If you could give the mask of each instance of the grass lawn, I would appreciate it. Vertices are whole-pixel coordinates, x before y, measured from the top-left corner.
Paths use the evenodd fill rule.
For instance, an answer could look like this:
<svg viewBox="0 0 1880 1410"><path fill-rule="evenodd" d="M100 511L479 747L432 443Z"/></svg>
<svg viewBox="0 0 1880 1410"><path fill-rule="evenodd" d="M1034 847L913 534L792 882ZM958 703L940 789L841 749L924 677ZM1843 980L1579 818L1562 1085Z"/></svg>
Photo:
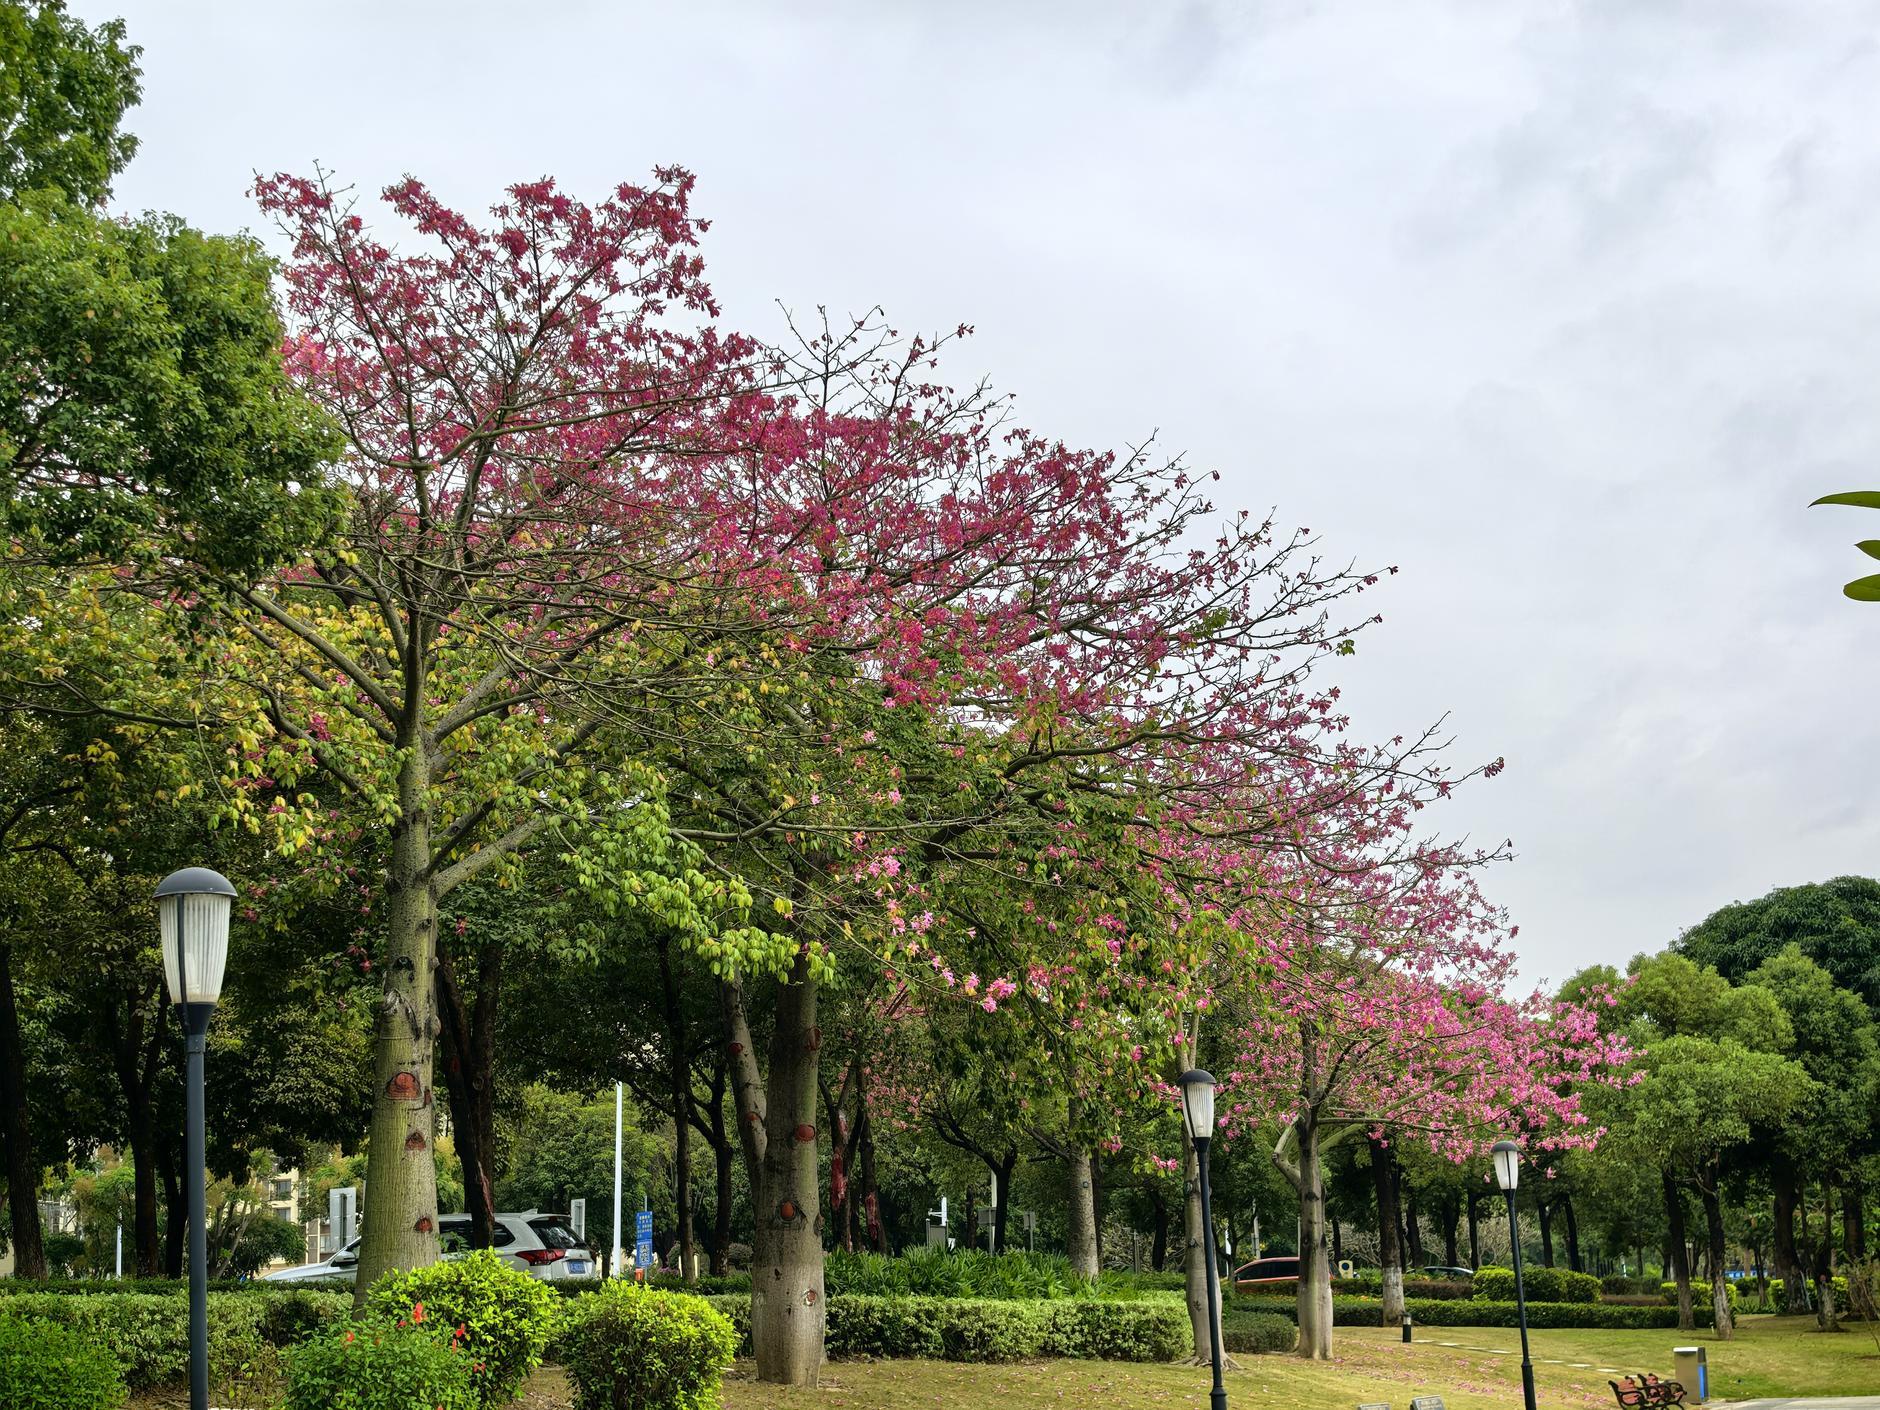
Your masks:
<svg viewBox="0 0 1880 1410"><path fill-rule="evenodd" d="M1072 1361L1000 1365L894 1361L829 1363L817 1391L793 1391L757 1384L743 1362L725 1387L724 1410L873 1410L1044 1410L1207 1405L1209 1384L1206 1369ZM1696 1343L1708 1347L1712 1400L1782 1395L1872 1394L1880 1385L1880 1355L1864 1329L1829 1336L1814 1332L1812 1319L1749 1317L1730 1343L1668 1331L1624 1332L1549 1330L1531 1334L1539 1405L1550 1407L1614 1406L1606 1374L1553 1361L1671 1374L1671 1347ZM1353 1410L1359 1402L1384 1401L1402 1410L1414 1394L1438 1393L1450 1410L1506 1410L1520 1399L1519 1334L1512 1329L1418 1329L1416 1343L1405 1348L1395 1330L1339 1328L1335 1334L1336 1361L1318 1366L1287 1356L1243 1356L1243 1369L1228 1373L1230 1405L1315 1410ZM560 1410L569 1403L558 1372L550 1368L533 1384L529 1410Z"/></svg>
<svg viewBox="0 0 1880 1410"><path fill-rule="evenodd" d="M725 1386L724 1410L1072 1410L1132 1410L1136 1407L1206 1407L1210 1382L1205 1368L1077 1361L984 1365L913 1361L830 1362L816 1391L791 1391L756 1383L749 1363L740 1363ZM1668 1331L1626 1332L1547 1330L1532 1333L1538 1403L1559 1410L1615 1405L1600 1366L1670 1375L1675 1345L1699 1343L1708 1347L1712 1401L1772 1396L1873 1394L1880 1389L1880 1354L1864 1328L1830 1336L1815 1332L1811 1318L1744 1317L1732 1342ZM1335 1362L1315 1365L1290 1356L1247 1356L1227 1378L1230 1404L1282 1410L1352 1410L1360 1402L1382 1401L1402 1410L1416 1394L1439 1394L1449 1410L1505 1410L1520 1404L1519 1336L1513 1328L1418 1328L1416 1342L1406 1348L1395 1330L1337 1328ZM548 1367L533 1378L520 1404L524 1410L566 1410L572 1401L560 1368ZM176 1391L132 1399L133 1410L187 1405L186 1393Z"/></svg>

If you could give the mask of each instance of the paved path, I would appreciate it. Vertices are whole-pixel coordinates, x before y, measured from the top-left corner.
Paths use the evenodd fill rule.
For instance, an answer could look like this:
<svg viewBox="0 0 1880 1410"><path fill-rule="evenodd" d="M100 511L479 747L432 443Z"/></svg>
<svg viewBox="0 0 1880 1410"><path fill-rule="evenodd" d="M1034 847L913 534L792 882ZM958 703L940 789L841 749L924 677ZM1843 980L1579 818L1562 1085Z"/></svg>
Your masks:
<svg viewBox="0 0 1880 1410"><path fill-rule="evenodd" d="M1863 1396L1859 1397L1812 1397L1761 1399L1749 1401L1715 1402L1720 1407L1727 1406L1729 1410L1880 1410L1880 1396Z"/></svg>
<svg viewBox="0 0 1880 1410"><path fill-rule="evenodd" d="M1597 1366L1592 1363L1582 1363L1550 1358L1534 1358L1534 1365L1560 1365L1575 1369L1595 1370L1607 1374L1631 1374L1623 1368ZM1477 1353L1502 1356L1518 1356L1518 1349L1483 1347L1448 1341L1431 1341L1430 1344L1448 1348L1469 1350ZM1850 1402L1838 1410L1880 1410L1880 1400L1874 1400L1869 1404L1865 1402ZM1766 1405L1759 1403L1758 1410L1765 1410L1783 1402L1767 1402ZM1805 1410L1801 1403L1797 1402L1794 1410Z"/></svg>

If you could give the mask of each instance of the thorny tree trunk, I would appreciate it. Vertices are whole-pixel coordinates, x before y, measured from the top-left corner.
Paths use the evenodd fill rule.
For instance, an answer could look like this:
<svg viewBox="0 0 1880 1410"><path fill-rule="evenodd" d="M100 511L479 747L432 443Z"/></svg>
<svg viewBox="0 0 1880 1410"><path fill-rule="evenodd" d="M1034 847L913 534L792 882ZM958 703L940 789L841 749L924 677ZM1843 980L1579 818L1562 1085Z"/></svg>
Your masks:
<svg viewBox="0 0 1880 1410"><path fill-rule="evenodd" d="M1398 1187L1395 1175L1393 1153L1386 1142L1369 1137L1370 1161L1378 1213L1379 1250L1382 1290L1381 1323L1388 1328L1400 1325L1404 1314L1404 1268L1402 1243L1399 1236Z"/></svg>
<svg viewBox="0 0 1880 1410"><path fill-rule="evenodd" d="M1072 1151L1068 1160L1070 1216L1067 1238L1067 1253L1074 1273L1084 1278L1095 1278L1100 1270L1096 1222L1096 1205L1092 1157L1089 1150L1080 1148Z"/></svg>
<svg viewBox="0 0 1880 1410"><path fill-rule="evenodd" d="M1333 1319L1330 1278L1331 1270L1323 1174L1316 1120L1295 1121L1293 1127L1298 1145L1298 1189L1300 1197L1300 1274L1297 1309L1300 1331L1298 1355L1306 1359L1330 1360Z"/></svg>
<svg viewBox="0 0 1880 1410"><path fill-rule="evenodd" d="M404 755L399 778L400 819L392 829L390 865L387 878L387 947L382 996L376 1014L374 1041L375 1100L369 1131L370 1149L354 1304L362 1307L369 1287L386 1271L427 1266L438 1256L436 1172L434 1163L433 1056L438 1024L434 1008L438 899L432 875L429 762L423 740L400 734Z"/></svg>
<svg viewBox="0 0 1880 1410"><path fill-rule="evenodd" d="M1183 1138L1184 1216L1185 1245L1184 1250L1185 1289L1193 1339L1195 1364L1212 1365L1212 1335L1213 1319L1210 1315L1206 1279L1207 1255L1201 1205L1198 1160L1192 1143Z"/></svg>
<svg viewBox="0 0 1880 1410"><path fill-rule="evenodd" d="M1674 1280L1676 1284L1680 1331L1695 1331L1689 1258L1682 1198L1672 1174L1665 1170L1661 1174L1663 1198L1670 1238Z"/></svg>
<svg viewBox="0 0 1880 1410"><path fill-rule="evenodd" d="M501 988L503 954L501 944L486 944L479 953L475 994L467 1009L453 963L445 952L438 953L436 994L454 1140L463 1170L467 1211L471 1217L471 1246L491 1248L494 1236L493 1161L494 1157L495 1027Z"/></svg>
<svg viewBox="0 0 1880 1410"><path fill-rule="evenodd" d="M1698 1185L1706 1221L1709 1256L1713 1268L1712 1289L1715 1332L1720 1339L1728 1340L1733 1338L1733 1320L1728 1298L1729 1280L1723 1275L1725 1255L1725 1231L1718 1189L1719 1171L1714 1165L1709 1172L1709 1183Z"/></svg>
<svg viewBox="0 0 1880 1410"><path fill-rule="evenodd" d="M734 984L723 984L730 1054L735 1069L739 1135L750 1179L755 1224L751 1328L760 1381L814 1387L819 1381L826 1317L816 1120L821 1036L816 1026L817 994L806 951L800 951L788 980L779 985L767 1080L758 1073L741 989Z"/></svg>
<svg viewBox="0 0 1880 1410"><path fill-rule="evenodd" d="M1777 1277L1783 1280L1783 1312L1789 1315L1804 1315L1808 1310L1807 1278L1797 1249L1795 1219L1799 1196L1798 1184L1792 1167L1779 1163L1774 1175L1773 1260Z"/></svg>
<svg viewBox="0 0 1880 1410"><path fill-rule="evenodd" d="M34 1152L25 1098L25 1059L14 984L10 943L0 942L0 1120L3 1124L9 1212L16 1277L43 1280L47 1275L37 1200L40 1171Z"/></svg>
<svg viewBox="0 0 1880 1410"><path fill-rule="evenodd" d="M696 1284L697 1272L691 1200L690 1131L689 1112L692 1100L690 1060L676 975L672 966L670 935L662 929L657 943L670 1055L671 1098L675 1133L675 1189L681 1272L686 1284Z"/></svg>

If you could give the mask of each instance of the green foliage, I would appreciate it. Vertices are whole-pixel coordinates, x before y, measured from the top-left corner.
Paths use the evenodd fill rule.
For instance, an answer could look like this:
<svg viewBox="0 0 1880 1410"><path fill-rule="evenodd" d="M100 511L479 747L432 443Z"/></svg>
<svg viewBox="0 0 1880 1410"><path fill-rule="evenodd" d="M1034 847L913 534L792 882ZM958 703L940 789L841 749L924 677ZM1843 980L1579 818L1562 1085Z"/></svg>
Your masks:
<svg viewBox="0 0 1880 1410"><path fill-rule="evenodd" d="M67 13L63 0L5 0L0 5L0 187L0 200L11 200L21 191L48 187L95 206L108 196L111 180L128 162L137 148L137 138L117 131L124 113L140 99L139 46L126 45L123 20L112 20L92 30Z"/></svg>
<svg viewBox="0 0 1880 1410"><path fill-rule="evenodd" d="M0 1404L11 1410L115 1410L125 1402L125 1388L117 1363L110 1353L76 1332L54 1324L0 1314Z"/></svg>
<svg viewBox="0 0 1880 1410"><path fill-rule="evenodd" d="M1713 967L1734 984L1744 982L1758 967L1791 944L1830 973L1836 986L1860 995L1873 1010L1880 1010L1880 880L1846 875L1823 882L1776 889L1755 900L1724 906L1681 935L1675 948L1698 964Z"/></svg>
<svg viewBox="0 0 1880 1410"><path fill-rule="evenodd" d="M238 1278L252 1278L263 1267L277 1259L290 1259L297 1262L305 1257L306 1238L301 1228L291 1221L275 1217L263 1217L242 1224L231 1248L219 1255L223 1265ZM211 1260L219 1256L212 1251Z"/></svg>
<svg viewBox="0 0 1880 1410"><path fill-rule="evenodd" d="M1477 1286L1473 1281L1421 1278L1404 1278L1402 1291L1406 1297L1446 1299L1468 1298L1477 1295ZM1361 1275L1349 1279L1333 1278L1332 1283L1334 1292L1357 1295L1379 1295L1382 1280L1376 1275L1376 1270L1363 1270L1374 1275L1368 1278ZM1296 1291L1296 1282L1291 1286Z"/></svg>
<svg viewBox="0 0 1880 1410"><path fill-rule="evenodd" d="M1709 1280L1692 1279L1690 1283L1693 1306L1712 1307L1713 1285ZM1675 1306L1677 1302L1677 1285L1674 1280L1659 1283L1659 1294L1663 1304ZM1734 1282L1726 1283L1726 1296L1729 1306L1734 1310L1738 1304L1738 1289Z"/></svg>
<svg viewBox="0 0 1880 1410"><path fill-rule="evenodd" d="M287 1389L282 1410L411 1410L415 1407L434 1407L438 1410L475 1410L480 1405L469 1354L446 1339L433 1338L424 1328L383 1318L369 1318L343 1324L288 1351L283 1358Z"/></svg>
<svg viewBox="0 0 1880 1410"><path fill-rule="evenodd" d="M624 1280L614 1280L600 1292L582 1297L572 1307L558 1344L559 1353L575 1388L575 1410L715 1410L721 1380L737 1349L738 1336L730 1321L704 1299L642 1288Z"/></svg>
<svg viewBox="0 0 1880 1410"><path fill-rule="evenodd" d="M463 1258L384 1276L368 1292L366 1309L387 1318L410 1318L421 1305L423 1323L441 1338L450 1339L461 1327L463 1348L477 1367L474 1377L481 1405L488 1406L511 1400L532 1371L539 1366L562 1312L560 1301L544 1282L518 1270L490 1250L476 1250Z"/></svg>
<svg viewBox="0 0 1880 1410"><path fill-rule="evenodd" d="M1596 1303L1602 1287L1597 1277L1564 1269L1541 1266L1526 1268L1524 1274L1526 1299L1531 1303ZM1515 1277L1512 1269L1485 1265L1477 1273L1471 1285L1474 1298L1486 1301L1513 1301L1515 1297Z"/></svg>
<svg viewBox="0 0 1880 1410"><path fill-rule="evenodd" d="M1267 1312L1237 1312L1224 1313L1222 1329L1223 1346L1226 1351L1237 1354L1291 1353L1296 1348L1298 1334L1296 1324L1285 1316Z"/></svg>
<svg viewBox="0 0 1880 1410"><path fill-rule="evenodd" d="M152 536L191 536L195 558L238 569L278 559L319 533L332 509L322 466L336 447L325 421L286 379L268 257L250 238L208 236L161 216L130 224L101 218L51 193L37 192L0 212L0 485L7 491L5 530L45 555L71 561L94 555L120 558L148 550Z"/></svg>
<svg viewBox="0 0 1880 1410"><path fill-rule="evenodd" d="M35 1318L69 1327L90 1344L113 1357L126 1384L135 1391L176 1381L188 1374L187 1294L173 1293L98 1293L89 1295L16 1293L0 1299L0 1313L17 1318ZM283 1347L344 1316L351 1306L349 1295L292 1288L278 1292L211 1292L208 1304L211 1366L230 1370L253 1362L269 1347Z"/></svg>
<svg viewBox="0 0 1880 1410"><path fill-rule="evenodd" d="M922 1248L894 1257L868 1252L831 1251L825 1258L824 1281L830 1296L915 1297L1017 1300L1090 1299L1125 1300L1156 1291L1180 1291L1184 1287L1181 1275L1103 1273L1095 1280L1079 1278L1064 1255L1018 1251L995 1255L978 1250L948 1251Z"/></svg>
<svg viewBox="0 0 1880 1410"><path fill-rule="evenodd" d="M1637 1307L1590 1303L1555 1303L1528 1303L1527 1308L1529 1327L1622 1330L1674 1329L1677 1324L1677 1309L1659 1306ZM1518 1326L1518 1307L1512 1301L1406 1299L1406 1310L1417 1325L1452 1327L1486 1326L1509 1327ZM1381 1324L1382 1306L1380 1299L1334 1297L1334 1326L1376 1327ZM1296 1303L1289 1299L1238 1297L1234 1303L1236 1310L1270 1312L1296 1320ZM1697 1307L1694 1315L1699 1326L1710 1325L1708 1307Z"/></svg>
<svg viewBox="0 0 1880 1410"><path fill-rule="evenodd" d="M1186 1305L1174 1294L1151 1295L1132 1300L963 1298L845 1294L827 1299L826 1347L829 1357L923 1357L955 1361L1012 1360L1040 1356L1156 1362L1177 1359L1193 1346ZM720 1296L703 1299L724 1314L733 1326L740 1355L749 1353L749 1297Z"/></svg>

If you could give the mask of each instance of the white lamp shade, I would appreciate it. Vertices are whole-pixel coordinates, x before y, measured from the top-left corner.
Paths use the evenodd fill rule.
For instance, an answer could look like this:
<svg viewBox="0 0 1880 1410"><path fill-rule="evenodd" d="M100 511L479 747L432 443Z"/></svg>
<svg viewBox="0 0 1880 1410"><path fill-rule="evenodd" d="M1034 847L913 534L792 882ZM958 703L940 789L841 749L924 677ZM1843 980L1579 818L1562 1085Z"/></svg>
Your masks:
<svg viewBox="0 0 1880 1410"><path fill-rule="evenodd" d="M1520 1148L1514 1141L1502 1140L1491 1147L1497 1181L1502 1191L1511 1192L1518 1188Z"/></svg>
<svg viewBox="0 0 1880 1410"><path fill-rule="evenodd" d="M166 877L156 892L166 986L173 1004L215 1004L219 999L226 960L230 914L235 891L225 878L207 868L189 868Z"/></svg>
<svg viewBox="0 0 1880 1410"><path fill-rule="evenodd" d="M1178 1080L1182 1090L1183 1104L1191 1134L1197 1140L1210 1140L1214 1123L1215 1091L1215 1079L1207 1071L1196 1069L1183 1073Z"/></svg>

